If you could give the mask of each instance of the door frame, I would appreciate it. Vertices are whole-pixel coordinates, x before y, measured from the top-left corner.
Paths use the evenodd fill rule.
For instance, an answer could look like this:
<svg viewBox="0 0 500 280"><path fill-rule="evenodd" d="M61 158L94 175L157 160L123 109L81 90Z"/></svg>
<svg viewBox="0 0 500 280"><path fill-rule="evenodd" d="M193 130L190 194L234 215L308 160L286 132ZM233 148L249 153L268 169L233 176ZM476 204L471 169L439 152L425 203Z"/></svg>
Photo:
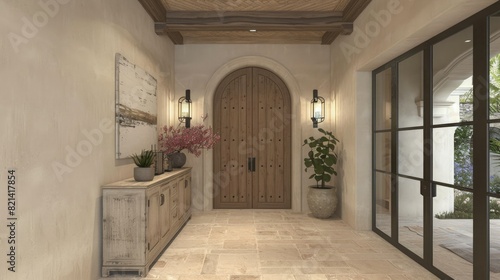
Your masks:
<svg viewBox="0 0 500 280"><path fill-rule="evenodd" d="M300 103L300 87L296 79L288 69L281 64L268 58L257 56L246 56L234 59L221 66L211 77L205 89L203 110L207 116L205 124L209 126L213 126L213 116L212 116L214 96L219 83L228 75L238 69L248 67L257 67L266 69L274 73L285 83L289 90L291 101L291 109L292 151L302 150L301 125L309 120L301 114L301 107L308 105ZM200 198L192 202L198 204L197 207L207 212L213 209L213 150L204 150L203 155L203 178L202 182L196 182L202 185L203 191ZM291 158L292 163L291 168L291 208L293 212L301 212L305 209L302 186L302 168L301 163L302 153L292 153Z"/></svg>

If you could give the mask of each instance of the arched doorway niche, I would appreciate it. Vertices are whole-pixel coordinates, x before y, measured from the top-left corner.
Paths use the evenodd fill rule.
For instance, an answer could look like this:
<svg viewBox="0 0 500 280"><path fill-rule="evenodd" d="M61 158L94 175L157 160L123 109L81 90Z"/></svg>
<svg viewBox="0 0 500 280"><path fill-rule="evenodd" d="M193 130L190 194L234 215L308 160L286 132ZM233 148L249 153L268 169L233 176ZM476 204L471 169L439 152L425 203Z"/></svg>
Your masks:
<svg viewBox="0 0 500 280"><path fill-rule="evenodd" d="M290 92L292 107L292 151L300 151L302 142L301 135L301 121L300 86L295 78L285 66L271 59L258 56L246 56L231 60L219 68L211 77L206 86L204 96L204 103L203 107L205 112L212 112L214 96L218 85L225 77L234 71L246 67L260 67L272 71L284 81ZM203 210L208 211L213 209L213 154L212 150L206 150L203 156ZM291 188L292 190L292 211L297 212L302 212L301 170L301 162L302 153L292 153L291 157L292 161L292 176L291 180L292 184ZM213 117L210 113L205 121L206 125L213 126Z"/></svg>

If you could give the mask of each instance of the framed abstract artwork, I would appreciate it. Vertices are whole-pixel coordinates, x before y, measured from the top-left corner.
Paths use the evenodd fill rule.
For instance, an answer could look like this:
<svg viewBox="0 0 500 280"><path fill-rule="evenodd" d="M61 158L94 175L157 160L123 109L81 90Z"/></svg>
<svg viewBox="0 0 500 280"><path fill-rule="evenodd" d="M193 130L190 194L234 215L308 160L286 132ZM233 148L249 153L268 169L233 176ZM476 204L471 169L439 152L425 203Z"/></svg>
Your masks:
<svg viewBox="0 0 500 280"><path fill-rule="evenodd" d="M144 70L126 59L123 55L116 53L115 60L115 76L116 110L115 114L116 118L116 159L128 158L135 153L139 153L143 150L150 149L152 145L156 145L157 141L157 82L155 78Z"/></svg>

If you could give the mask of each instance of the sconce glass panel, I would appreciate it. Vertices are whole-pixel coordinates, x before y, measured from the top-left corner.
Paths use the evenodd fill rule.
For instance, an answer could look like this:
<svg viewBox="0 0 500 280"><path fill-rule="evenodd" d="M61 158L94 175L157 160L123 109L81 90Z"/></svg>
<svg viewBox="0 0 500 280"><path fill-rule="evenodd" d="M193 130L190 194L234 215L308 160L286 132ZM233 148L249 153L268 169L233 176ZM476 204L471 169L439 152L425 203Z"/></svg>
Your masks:
<svg viewBox="0 0 500 280"><path fill-rule="evenodd" d="M313 90L313 98L311 101L311 119L313 123L313 127L316 128L318 127L318 123L324 122L325 118L325 100L322 96L318 96L318 92L317 90Z"/></svg>
<svg viewBox="0 0 500 280"><path fill-rule="evenodd" d="M192 109L192 103L190 97L190 90L186 90L186 94L185 97L181 97L178 102L178 118L181 123L186 123L186 127L189 128L190 126L191 115Z"/></svg>

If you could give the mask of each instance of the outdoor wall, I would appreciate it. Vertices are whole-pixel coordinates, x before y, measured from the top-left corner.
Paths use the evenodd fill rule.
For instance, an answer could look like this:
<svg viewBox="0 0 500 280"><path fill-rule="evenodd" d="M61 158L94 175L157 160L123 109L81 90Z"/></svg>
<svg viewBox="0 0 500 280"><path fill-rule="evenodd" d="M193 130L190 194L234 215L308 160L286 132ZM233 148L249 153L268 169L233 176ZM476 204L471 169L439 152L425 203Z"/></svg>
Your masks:
<svg viewBox="0 0 500 280"><path fill-rule="evenodd" d="M475 1L461 0L424 0L420 1L408 0L373 0L355 22L353 35L338 37L331 46L332 90L332 100L334 100L336 118L333 130L339 135L341 143L340 152L342 157L340 161L341 176L337 176L338 184L342 189L343 195L342 211L344 220L355 228L367 230L371 228L371 198L372 194L371 165L372 156L371 145L371 123L372 119L371 100L371 71L378 67L464 19L496 1L490 0L479 0Z"/></svg>
<svg viewBox="0 0 500 280"><path fill-rule="evenodd" d="M184 45L176 47L175 71L176 75L176 100L184 95L185 89L190 89L193 102L193 124L202 124L202 116L206 116L204 125L212 125L213 119L213 96L218 83L228 74L237 69L250 66L255 66L268 69L276 73L288 85L292 98L292 210L297 211L308 211L305 195L307 190L306 186L311 185L314 181L309 180L304 171L303 158L306 154L306 149L301 146L304 138L314 135L309 109L313 89L318 89L320 95L327 96L327 108L328 114L325 122L320 124L321 128L330 129L333 118L331 111L330 88L330 54L328 46L314 45ZM212 210L212 181L213 177L212 164L212 151L206 151L200 159L188 154L187 165L193 166L193 208L200 210Z"/></svg>
<svg viewBox="0 0 500 280"><path fill-rule="evenodd" d="M174 47L168 38L154 34L153 22L137 0L78 1L74 0L57 0L29 1L2 0L0 4L0 75L1 79L0 126L0 185L0 218L2 225L0 232L0 279L38 279L42 280L99 279L101 266L101 185L134 176L132 160L115 160L115 53L119 53L154 76L158 82L159 124L167 123L166 111L167 98L174 90ZM7 254L11 251L6 239L12 235L7 229L7 169L16 168L16 262L15 273L8 271Z"/></svg>

